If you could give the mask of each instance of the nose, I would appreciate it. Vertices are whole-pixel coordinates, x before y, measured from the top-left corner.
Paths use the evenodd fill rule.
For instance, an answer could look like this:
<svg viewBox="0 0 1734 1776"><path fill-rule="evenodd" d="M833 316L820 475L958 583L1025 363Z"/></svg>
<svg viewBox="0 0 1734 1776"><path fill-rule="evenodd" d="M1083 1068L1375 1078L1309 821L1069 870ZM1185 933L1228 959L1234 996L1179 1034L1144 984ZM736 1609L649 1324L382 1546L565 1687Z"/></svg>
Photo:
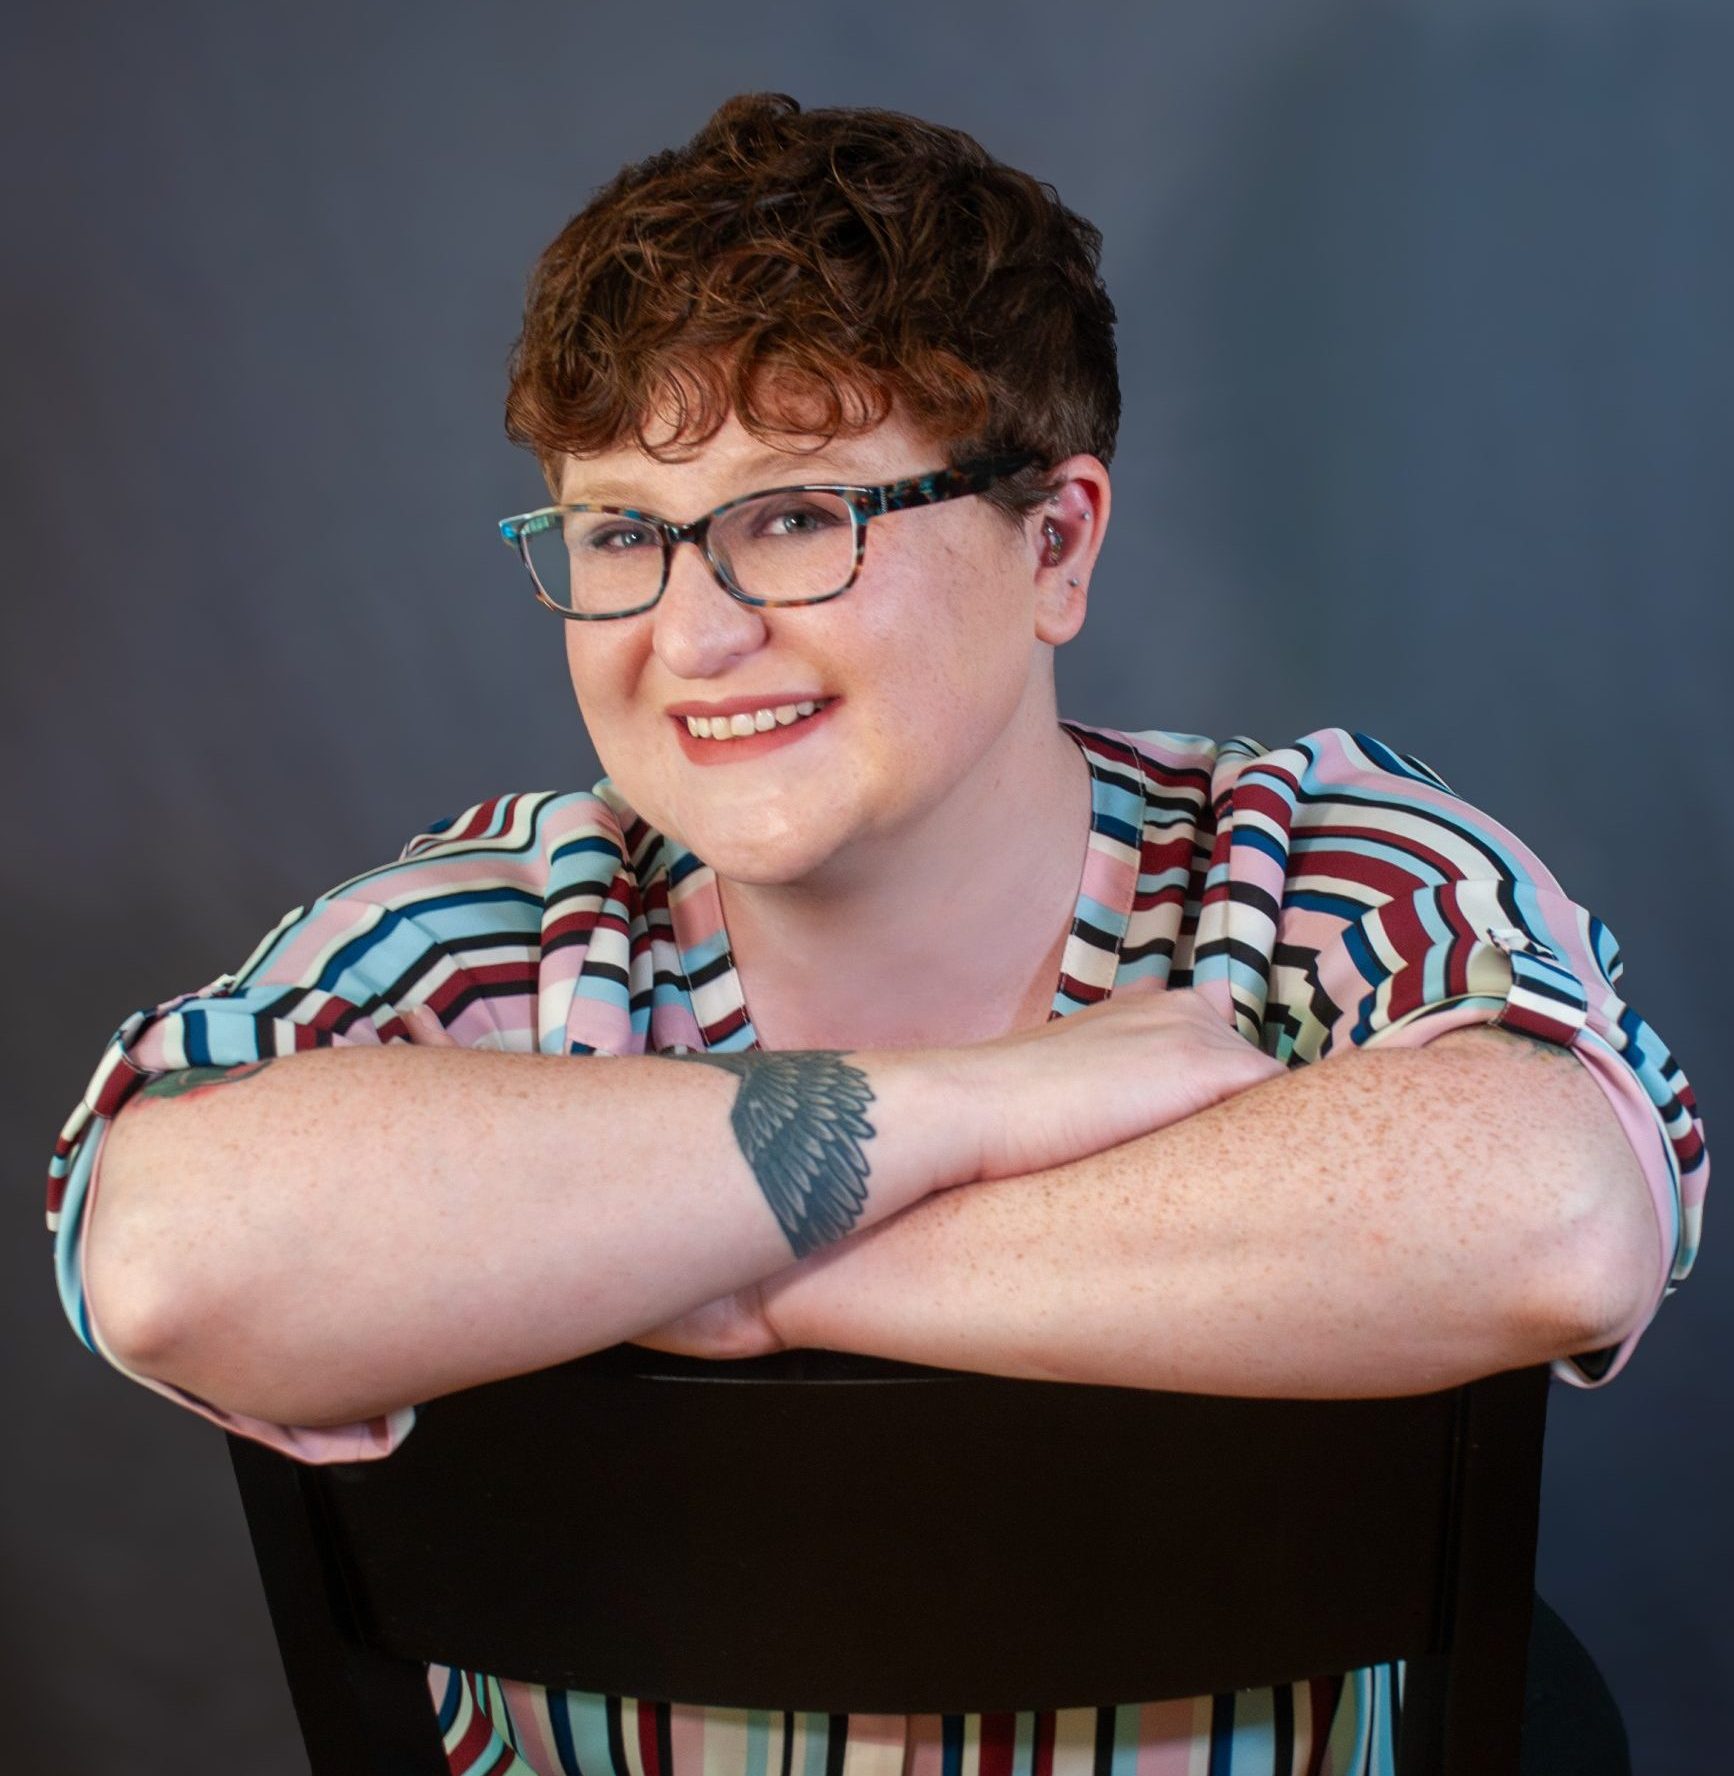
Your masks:
<svg viewBox="0 0 1734 1776"><path fill-rule="evenodd" d="M699 544L683 541L674 545L664 592L652 612L654 652L673 675L683 678L703 678L719 674L762 644L768 631L762 610L735 599L716 578Z"/></svg>

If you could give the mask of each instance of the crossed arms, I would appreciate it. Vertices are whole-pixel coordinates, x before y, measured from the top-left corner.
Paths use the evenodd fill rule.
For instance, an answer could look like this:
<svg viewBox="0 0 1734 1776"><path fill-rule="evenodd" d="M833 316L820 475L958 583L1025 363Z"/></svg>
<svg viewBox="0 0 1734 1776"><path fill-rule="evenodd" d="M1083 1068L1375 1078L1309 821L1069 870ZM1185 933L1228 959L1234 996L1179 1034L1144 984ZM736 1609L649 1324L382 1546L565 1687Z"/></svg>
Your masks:
<svg viewBox="0 0 1734 1776"><path fill-rule="evenodd" d="M808 1257L760 1286L765 1316L779 1341L1020 1377L1244 1395L1374 1396L1433 1391L1484 1374L1605 1347L1636 1323L1652 1286L1659 1233L1644 1175L1610 1104L1583 1064L1565 1049L1486 1024L1447 1032L1421 1047L1354 1050L1290 1072L1154 1132L1053 1169L941 1191Z"/></svg>

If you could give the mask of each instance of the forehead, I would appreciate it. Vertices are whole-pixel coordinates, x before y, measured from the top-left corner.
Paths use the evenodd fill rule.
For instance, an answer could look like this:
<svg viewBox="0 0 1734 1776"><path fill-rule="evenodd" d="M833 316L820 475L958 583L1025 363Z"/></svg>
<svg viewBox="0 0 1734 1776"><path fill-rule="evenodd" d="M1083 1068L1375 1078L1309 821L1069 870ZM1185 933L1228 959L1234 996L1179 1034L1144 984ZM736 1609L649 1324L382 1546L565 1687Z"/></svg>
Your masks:
<svg viewBox="0 0 1734 1776"><path fill-rule="evenodd" d="M672 512L698 511L762 487L816 481L879 483L942 466L945 449L894 414L869 430L825 440L817 433L774 442L747 431L732 413L717 434L683 462L664 462L633 445L583 458L568 455L560 458L560 501L622 504Z"/></svg>

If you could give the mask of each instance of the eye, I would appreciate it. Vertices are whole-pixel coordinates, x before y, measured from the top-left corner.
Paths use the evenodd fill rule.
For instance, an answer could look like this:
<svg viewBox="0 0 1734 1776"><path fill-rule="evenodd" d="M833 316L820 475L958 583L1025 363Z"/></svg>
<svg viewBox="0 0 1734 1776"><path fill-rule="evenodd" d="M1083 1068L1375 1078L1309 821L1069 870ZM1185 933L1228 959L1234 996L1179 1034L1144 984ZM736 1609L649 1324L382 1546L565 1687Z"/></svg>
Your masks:
<svg viewBox="0 0 1734 1776"><path fill-rule="evenodd" d="M755 534L776 538L793 538L810 536L849 522L848 510L835 501L822 501L809 496L772 501L755 510Z"/></svg>
<svg viewBox="0 0 1734 1776"><path fill-rule="evenodd" d="M567 529L567 546L573 550L583 549L599 552L629 552L643 545L659 546L657 534L643 525L620 520L600 522L579 520Z"/></svg>

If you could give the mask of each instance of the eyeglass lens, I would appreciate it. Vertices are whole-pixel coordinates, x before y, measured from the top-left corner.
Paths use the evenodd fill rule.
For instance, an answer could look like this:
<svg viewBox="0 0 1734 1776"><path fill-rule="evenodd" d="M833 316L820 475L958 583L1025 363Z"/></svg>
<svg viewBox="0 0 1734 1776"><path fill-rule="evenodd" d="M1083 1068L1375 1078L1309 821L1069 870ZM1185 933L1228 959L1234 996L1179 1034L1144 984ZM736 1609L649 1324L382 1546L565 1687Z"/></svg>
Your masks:
<svg viewBox="0 0 1734 1776"><path fill-rule="evenodd" d="M709 532L711 548L734 586L749 596L772 604L808 600L834 593L849 581L855 557L854 520L849 502L831 493L771 493L730 508L713 522ZM663 573L663 551L659 533L639 520L603 511L566 512L526 536L531 564L543 592L556 605L588 615L624 613L646 605L657 596Z"/></svg>

